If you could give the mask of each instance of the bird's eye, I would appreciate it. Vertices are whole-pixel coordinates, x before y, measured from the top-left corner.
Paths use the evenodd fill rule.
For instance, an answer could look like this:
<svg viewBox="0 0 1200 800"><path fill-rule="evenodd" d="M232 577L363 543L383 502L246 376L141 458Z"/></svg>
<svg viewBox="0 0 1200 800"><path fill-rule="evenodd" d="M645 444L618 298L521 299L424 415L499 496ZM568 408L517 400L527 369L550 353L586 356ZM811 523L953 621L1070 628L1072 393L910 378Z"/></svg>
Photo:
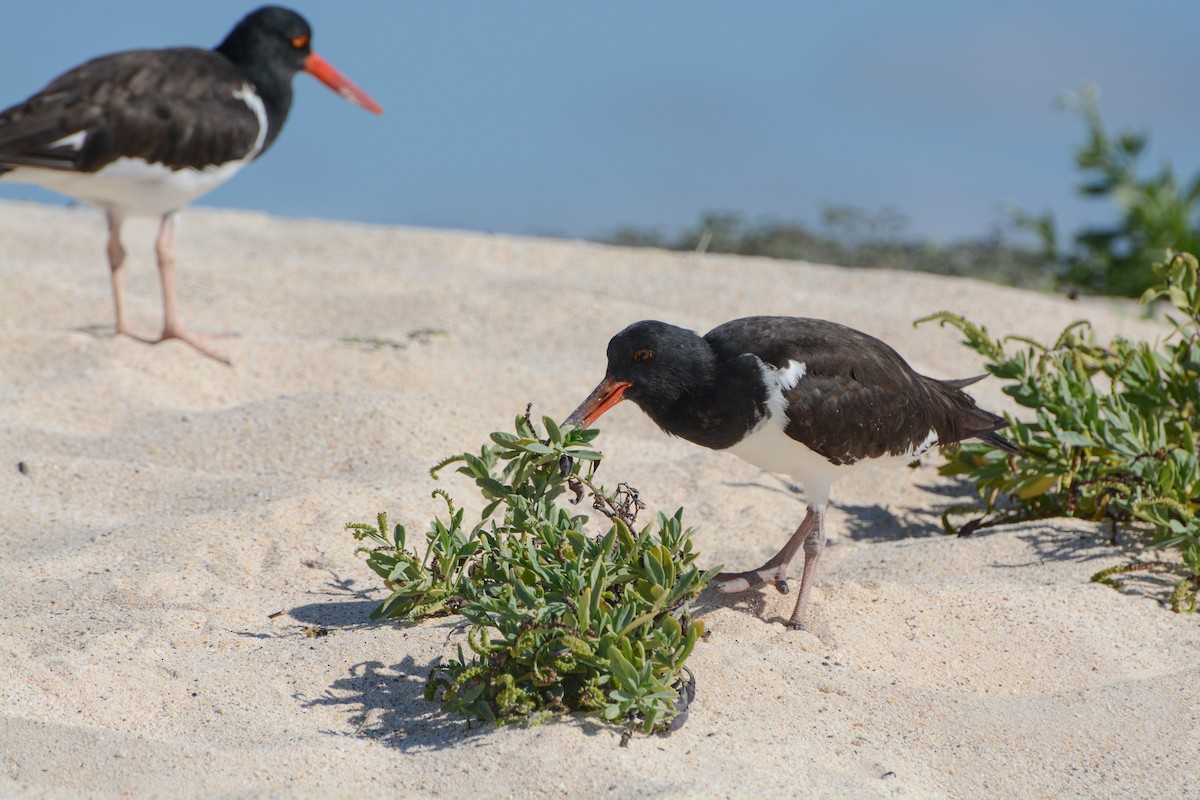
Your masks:
<svg viewBox="0 0 1200 800"><path fill-rule="evenodd" d="M636 362L645 362L651 360L654 356L654 351L646 348L642 348L635 351L633 355L633 360Z"/></svg>
<svg viewBox="0 0 1200 800"><path fill-rule="evenodd" d="M291 45L296 49L302 49L308 45L309 41L309 37L306 35L299 35L291 38Z"/></svg>

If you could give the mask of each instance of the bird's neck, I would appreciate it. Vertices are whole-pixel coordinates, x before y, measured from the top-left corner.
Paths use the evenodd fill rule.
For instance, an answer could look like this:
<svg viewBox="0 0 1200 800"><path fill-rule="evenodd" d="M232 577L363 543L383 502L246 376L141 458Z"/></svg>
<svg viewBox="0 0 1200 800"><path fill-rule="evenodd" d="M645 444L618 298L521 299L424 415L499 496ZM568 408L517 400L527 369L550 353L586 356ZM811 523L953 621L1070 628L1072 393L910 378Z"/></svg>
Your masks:
<svg viewBox="0 0 1200 800"><path fill-rule="evenodd" d="M247 57L243 47L238 42L228 39L215 49L230 60L238 71L245 77L261 100L267 117L267 127L266 136L258 155L265 153L281 130L290 110L293 95L292 86L292 75L270 64Z"/></svg>
<svg viewBox="0 0 1200 800"><path fill-rule="evenodd" d="M718 365L691 385L674 403L662 409L646 411L653 420L668 433L712 449L724 449L733 445L758 424L766 413L766 391L761 378L761 368L753 357L742 357Z"/></svg>
<svg viewBox="0 0 1200 800"><path fill-rule="evenodd" d="M288 115L292 101L292 86L290 77L282 80L256 79L253 74L244 71L263 103L266 113L268 126L265 139L259 154L261 156L271 145L280 132Z"/></svg>

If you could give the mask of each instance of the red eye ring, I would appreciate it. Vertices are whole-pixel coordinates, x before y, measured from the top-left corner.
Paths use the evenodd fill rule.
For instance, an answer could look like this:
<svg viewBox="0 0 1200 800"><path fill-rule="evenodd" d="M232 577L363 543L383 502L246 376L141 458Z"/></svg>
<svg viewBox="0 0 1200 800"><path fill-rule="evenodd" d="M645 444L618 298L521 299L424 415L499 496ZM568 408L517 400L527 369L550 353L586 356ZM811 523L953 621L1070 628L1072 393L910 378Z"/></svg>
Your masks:
<svg viewBox="0 0 1200 800"><path fill-rule="evenodd" d="M291 41L291 45L296 49L302 49L308 45L309 41L309 37L306 35L300 35L292 38Z"/></svg>
<svg viewBox="0 0 1200 800"><path fill-rule="evenodd" d="M633 355L633 360L636 362L643 362L651 360L654 356L654 351L647 348L642 348L635 351Z"/></svg>

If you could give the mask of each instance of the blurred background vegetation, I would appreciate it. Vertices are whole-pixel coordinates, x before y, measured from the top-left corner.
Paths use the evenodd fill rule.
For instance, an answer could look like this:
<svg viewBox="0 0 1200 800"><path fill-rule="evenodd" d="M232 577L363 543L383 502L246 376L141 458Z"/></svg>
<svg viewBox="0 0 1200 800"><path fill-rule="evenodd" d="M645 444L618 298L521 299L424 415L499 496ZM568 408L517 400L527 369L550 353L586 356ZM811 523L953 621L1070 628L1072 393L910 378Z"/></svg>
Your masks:
<svg viewBox="0 0 1200 800"><path fill-rule="evenodd" d="M1082 117L1087 136L1074 155L1081 195L1107 202L1116 222L1086 227L1064 238L1059 232L1052 210L1034 213L1019 209L1007 211L1004 220L979 237L944 243L911 235L905 215L891 208L874 211L843 205L825 205L818 223L771 219L750 222L736 212L708 212L693 226L669 235L657 229L624 226L601 240L615 245L762 256L859 267L925 271L938 274L972 277L1029 288L1138 297L1156 281L1151 265L1166 258L1167 251L1200 252L1200 174L1182 183L1168 161L1155 172L1139 174L1149 141L1149 132L1122 131L1111 135L1103 122L1095 90L1088 88L1062 99L1062 106Z"/></svg>
<svg viewBox="0 0 1200 800"><path fill-rule="evenodd" d="M669 236L657 230L634 227L621 227L603 240L615 245L659 247L664 249L762 256L848 266L916 270L948 275L969 276L1030 288L1055 289L1057 268L1019 223L996 227L985 236L943 244L931 239L920 239L907 234L908 220L894 208L875 212L850 206L826 205L816 227L800 222L773 220L750 222L734 212L705 213L695 226Z"/></svg>

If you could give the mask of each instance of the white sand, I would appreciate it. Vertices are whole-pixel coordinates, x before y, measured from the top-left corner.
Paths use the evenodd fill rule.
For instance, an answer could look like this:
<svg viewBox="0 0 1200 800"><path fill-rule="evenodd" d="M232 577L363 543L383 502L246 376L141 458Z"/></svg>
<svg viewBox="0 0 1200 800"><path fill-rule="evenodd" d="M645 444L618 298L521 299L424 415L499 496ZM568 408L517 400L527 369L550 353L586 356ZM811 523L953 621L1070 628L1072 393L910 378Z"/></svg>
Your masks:
<svg viewBox="0 0 1200 800"><path fill-rule="evenodd" d="M836 484L830 527L839 539L827 552L810 611L813 633L788 632L779 623L795 599L764 591L760 603L704 601L711 637L690 660L700 686L689 722L672 737L637 738L621 749L617 731L587 721L473 731L433 712L420 693L432 660L449 651L447 621L404 627L366 622L382 592L341 526L387 510L418 535L438 508L426 470L444 455L477 447L532 400L536 412L563 417L602 377L606 339L629 322L650 316L701 329L750 313L830 317L883 337L929 374L955 378L979 373L980 361L947 329L911 327L913 318L945 308L962 312L998 331L1051 335L1075 318L1093 318L1101 335L1156 333L1127 303L1067 300L965 280L474 234L272 219L258 214L191 211L178 232L183 318L200 333L238 332L211 344L235 360L229 369L176 342L153 347L109 334L112 316L101 219L96 212L0 203L0 795L200 795L477 796L1200 797L1200 619L1164 610L1162 588L1143 581L1123 593L1087 582L1094 571L1129 557L1086 524L1065 521L1015 526L961 540L938 536L937 511L969 497L935 472L936 462ZM744 463L664 436L629 403L604 418L605 480L629 480L655 508L685 506L706 564L754 567L778 548L803 515L803 500ZM148 221L129 228L131 321L155 333L160 309ZM404 341L423 328L440 332L400 349L371 349L339 340L375 336ZM986 406L1006 408L996 380L971 389ZM459 478L442 482L464 499L472 488ZM308 624L330 629L324 638L305 638Z"/></svg>

